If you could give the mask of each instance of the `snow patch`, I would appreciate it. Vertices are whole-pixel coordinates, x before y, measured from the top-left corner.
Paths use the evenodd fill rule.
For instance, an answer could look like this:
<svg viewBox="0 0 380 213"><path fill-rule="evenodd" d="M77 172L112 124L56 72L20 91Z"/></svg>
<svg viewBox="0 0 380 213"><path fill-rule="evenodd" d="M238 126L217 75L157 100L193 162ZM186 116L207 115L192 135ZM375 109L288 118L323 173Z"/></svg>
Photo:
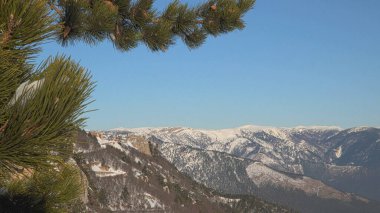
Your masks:
<svg viewBox="0 0 380 213"><path fill-rule="evenodd" d="M298 127L290 128L290 129L302 131L305 130L316 130L320 131L335 130L340 131L344 129L338 126L296 126Z"/></svg>
<svg viewBox="0 0 380 213"><path fill-rule="evenodd" d="M159 200L151 195L151 194L145 192L144 194L146 202L147 200L150 206L150 208L162 208L162 205L161 205Z"/></svg>
<svg viewBox="0 0 380 213"><path fill-rule="evenodd" d="M123 175L127 173L123 171L113 168L114 167L103 166L99 163L91 166L91 170L95 172L96 176L101 177L105 177L112 176Z"/></svg>
<svg viewBox="0 0 380 213"><path fill-rule="evenodd" d="M141 159L137 157L134 158L135 163L140 164L142 163Z"/></svg>
<svg viewBox="0 0 380 213"><path fill-rule="evenodd" d="M358 127L352 128L348 130L348 133L355 133L364 131L370 128L368 127L364 126L362 127Z"/></svg>
<svg viewBox="0 0 380 213"><path fill-rule="evenodd" d="M335 150L335 155L338 159L339 158L342 156L342 146L340 146L336 149Z"/></svg>
<svg viewBox="0 0 380 213"><path fill-rule="evenodd" d="M139 178L143 176L142 172L139 170L135 168L132 168L133 173L136 178Z"/></svg>
<svg viewBox="0 0 380 213"><path fill-rule="evenodd" d="M235 198L237 199L233 198L219 197L218 198L219 200L224 203L227 204L238 202L242 199Z"/></svg>

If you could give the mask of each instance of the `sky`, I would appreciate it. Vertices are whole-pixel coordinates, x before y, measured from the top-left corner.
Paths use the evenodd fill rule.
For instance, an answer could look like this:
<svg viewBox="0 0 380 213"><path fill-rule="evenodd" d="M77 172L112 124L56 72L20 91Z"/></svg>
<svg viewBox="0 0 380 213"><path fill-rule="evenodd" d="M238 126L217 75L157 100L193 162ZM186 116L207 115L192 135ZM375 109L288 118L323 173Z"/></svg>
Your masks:
<svg viewBox="0 0 380 213"><path fill-rule="evenodd" d="M246 29L215 37L208 38L204 45L194 50L188 49L180 40L165 53L152 52L143 45L128 52L118 52L109 41L94 46L78 43L74 46L62 47L54 41L43 45L43 51L37 60L41 61L51 55L62 54L69 55L90 71L97 86L92 96L95 101L88 109L98 109L87 114L88 119L86 129L95 130L123 127L187 127L212 129L231 128L249 124L282 127L321 125L325 126L332 125L347 128L357 126L371 126L380 127L380 21L380 1L376 0L359 1L353 0L319 0L315 1L295 0L257 0L256 7L245 15ZM170 2L169 0L156 0L156 8L162 8ZM202 0L186 0L192 5Z"/></svg>

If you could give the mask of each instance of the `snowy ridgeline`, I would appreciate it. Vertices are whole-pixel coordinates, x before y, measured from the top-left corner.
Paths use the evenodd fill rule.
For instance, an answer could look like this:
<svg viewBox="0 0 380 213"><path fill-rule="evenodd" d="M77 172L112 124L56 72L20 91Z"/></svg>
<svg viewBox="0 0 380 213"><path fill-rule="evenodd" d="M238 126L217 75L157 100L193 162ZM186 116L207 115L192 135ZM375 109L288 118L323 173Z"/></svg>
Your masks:
<svg viewBox="0 0 380 213"><path fill-rule="evenodd" d="M286 128L265 127L248 125L239 128L218 130L201 130L189 128L137 128L133 129L119 128L102 132L105 138L112 140L117 137L122 139L124 142L129 143L126 139L129 135L138 135L147 138L153 137L164 143L180 144L196 148L227 153L238 157L250 159L263 162L264 164L279 170L299 174L304 174L303 166L303 162L325 163L334 165L337 159L342 157L350 144L340 144L334 139L347 135L357 134L371 130L373 128L363 127L355 128L344 130L338 127L332 126L321 126ZM354 161L349 165L355 165Z"/></svg>
<svg viewBox="0 0 380 213"><path fill-rule="evenodd" d="M120 128L108 131L102 131L100 141L106 139L107 143L114 144L118 141L130 147L137 148L128 138L132 136L138 136L157 144L163 156L181 171L189 175L195 180L209 187L229 193L248 193L258 187L265 185L278 185L277 179L283 179L287 184L288 188L299 189L303 190L307 193L329 198L328 194L320 192L328 192L340 199L346 200L351 198L338 190L323 184L325 182L335 186L340 178L346 178L340 183L350 190L350 182L347 182L347 177L360 177L366 174L370 165L380 165L378 157L380 150L377 146L380 140L380 130L375 128L363 127L344 129L337 127L326 127L322 126L286 128L262 127L250 125L232 129L214 130L203 130L188 128L144 128L130 129ZM318 181L322 181L321 186L317 189L305 186L312 184L321 185ZM295 178L294 175L300 175L304 178ZM358 149L363 151L352 151Z"/></svg>
<svg viewBox="0 0 380 213"><path fill-rule="evenodd" d="M288 212L284 209L251 196L248 199L258 200L258 203L250 203L248 206L244 200L248 197L239 198L224 196L220 194L215 195L206 188L198 184L187 176L181 173L156 150L159 147L151 146L151 152L145 152L145 147L134 144L137 137L114 137L122 135L104 134L99 134L89 133L98 140L93 140L93 143L98 145L90 149L82 148L76 150L80 160L78 163L86 175L88 184L89 201L86 208L91 212L113 211L140 212L198 212L206 209L212 212L232 212L236 203L237 207L236 211L242 211L246 210L255 211L259 211L264 208L267 209L284 210L280 212ZM145 143L140 140L139 143ZM140 151L142 148L144 152Z"/></svg>

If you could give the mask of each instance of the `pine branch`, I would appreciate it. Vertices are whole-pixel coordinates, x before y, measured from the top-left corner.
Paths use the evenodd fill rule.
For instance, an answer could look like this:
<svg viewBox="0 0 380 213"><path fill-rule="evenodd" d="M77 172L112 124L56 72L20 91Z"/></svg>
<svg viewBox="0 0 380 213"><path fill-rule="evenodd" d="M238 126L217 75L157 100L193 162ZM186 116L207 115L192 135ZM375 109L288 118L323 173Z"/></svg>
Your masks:
<svg viewBox="0 0 380 213"><path fill-rule="evenodd" d="M246 12L253 7L255 0L210 0L200 6L192 8L175 0L162 12L158 12L152 7L154 0L137 0L132 4L130 0L96 0L88 1L64 0L59 4L65 16L61 18L60 23L64 23L62 30L58 35L60 41L65 45L69 42L74 42L79 40L94 44L108 38L113 42L118 49L126 51L137 46L137 42L141 41L147 45L152 51L165 51L175 42L175 38L179 37L191 48L199 47L204 41L208 35L217 36L238 29L244 28L244 24L242 18Z"/></svg>
<svg viewBox="0 0 380 213"><path fill-rule="evenodd" d="M93 88L89 75L83 68L69 60L61 57L48 60L43 64L33 82L41 81L30 88L33 83L28 83L24 88L21 94L18 94L11 106L7 107L8 115L8 122L7 127L0 134L0 174L6 173L5 170L16 172L16 167L29 168L45 168L51 166L52 162L60 163L62 157L66 157L71 154L73 141L71 139L75 130L82 125L84 120L81 116L84 112L85 107L89 104L88 99Z"/></svg>
<svg viewBox="0 0 380 213"><path fill-rule="evenodd" d="M56 26L53 24L54 18L49 13L48 7L45 1L1 0L0 3L0 51L4 53L6 51L14 51L13 54L19 54L18 58L30 58L34 54L38 52L39 50L38 46L42 41L51 37Z"/></svg>

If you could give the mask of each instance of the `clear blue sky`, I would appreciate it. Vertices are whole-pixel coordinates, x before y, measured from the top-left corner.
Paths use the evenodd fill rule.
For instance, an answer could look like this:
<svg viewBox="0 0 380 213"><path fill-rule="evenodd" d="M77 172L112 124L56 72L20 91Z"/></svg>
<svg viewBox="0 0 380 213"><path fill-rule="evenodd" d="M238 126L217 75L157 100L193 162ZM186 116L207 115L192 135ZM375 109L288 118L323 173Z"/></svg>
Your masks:
<svg viewBox="0 0 380 213"><path fill-rule="evenodd" d="M317 125L336 125L344 127L361 126L380 126L380 1L376 0L359 1L355 0L320 0L316 1L294 0L258 0L255 8L246 15L246 29L215 38L209 38L201 48L191 51L179 41L166 53L153 53L143 45L127 53L118 52L108 41L93 47L80 44L65 49L54 42L44 45L44 51L39 60L58 53L69 55L91 71L97 84L93 97L96 101L90 108L99 110L88 114L87 129L106 129L118 127L175 126L184 126L198 128L222 128L235 127L247 124L278 126ZM157 0L157 6L161 7L169 2ZM201 1L193 1L187 0L192 3Z"/></svg>

